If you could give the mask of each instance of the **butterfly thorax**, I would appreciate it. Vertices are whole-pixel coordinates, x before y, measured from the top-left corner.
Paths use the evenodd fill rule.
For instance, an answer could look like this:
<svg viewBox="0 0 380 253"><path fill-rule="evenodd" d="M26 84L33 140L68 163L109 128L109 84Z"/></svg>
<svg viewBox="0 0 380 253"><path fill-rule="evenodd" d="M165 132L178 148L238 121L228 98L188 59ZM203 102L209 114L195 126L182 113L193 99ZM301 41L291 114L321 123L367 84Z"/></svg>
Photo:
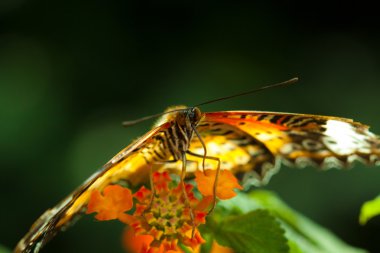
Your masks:
<svg viewBox="0 0 380 253"><path fill-rule="evenodd" d="M160 139L161 141L160 145L157 147L161 152L168 153L172 156L174 160L181 160L184 153L188 151L190 144L194 134L194 130L197 125L202 117L202 112L196 107L176 106L178 107L172 107L167 109L167 111L174 111L171 113L165 114L157 121L156 126L162 124L169 122L170 126L164 131Z"/></svg>

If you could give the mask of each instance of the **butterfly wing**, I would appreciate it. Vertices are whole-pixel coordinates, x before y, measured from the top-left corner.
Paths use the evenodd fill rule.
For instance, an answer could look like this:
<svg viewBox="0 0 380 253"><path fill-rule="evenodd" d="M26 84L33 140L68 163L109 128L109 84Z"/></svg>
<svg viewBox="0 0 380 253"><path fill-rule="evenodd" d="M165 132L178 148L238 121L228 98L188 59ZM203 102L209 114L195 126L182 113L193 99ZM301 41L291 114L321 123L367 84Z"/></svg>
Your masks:
<svg viewBox="0 0 380 253"><path fill-rule="evenodd" d="M380 139L369 131L367 126L361 124L348 119L335 117L300 114L242 111L221 112L205 113L197 128L207 148L207 155L221 158L221 168L231 170L237 174L244 174L244 178L249 180L251 184L264 184L268 182L270 177L278 170L280 161L282 161L288 165L300 167L310 165L324 168L339 167L348 167L355 159L371 164L379 163L380 151ZM194 138L190 147L192 152L202 155L204 151L198 138ZM198 163L198 168L201 162L200 158L194 158ZM217 166L210 161L208 166Z"/></svg>
<svg viewBox="0 0 380 253"><path fill-rule="evenodd" d="M70 195L53 208L47 210L32 226L30 230L20 241L17 245L14 251L15 253L28 252L38 252L40 248L44 246L48 240L52 238L58 231L68 225L76 215L82 212L87 204L92 190L96 189L101 191L104 187L112 183L122 180L126 180L132 184L137 184L148 180L150 170L146 158L151 148L158 144L158 139L162 137L163 131L169 127L171 123L167 122L149 132L115 155L108 163L104 165L102 169L95 173L85 182Z"/></svg>

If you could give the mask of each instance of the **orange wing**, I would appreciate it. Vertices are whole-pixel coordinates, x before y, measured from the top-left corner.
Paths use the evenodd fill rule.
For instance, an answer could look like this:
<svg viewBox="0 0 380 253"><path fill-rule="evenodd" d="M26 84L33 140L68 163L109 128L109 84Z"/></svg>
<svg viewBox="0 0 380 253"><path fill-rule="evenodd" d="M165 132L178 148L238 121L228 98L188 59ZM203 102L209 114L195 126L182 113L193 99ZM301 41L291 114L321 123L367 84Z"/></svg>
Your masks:
<svg viewBox="0 0 380 253"><path fill-rule="evenodd" d="M150 171L149 166L145 161L146 155L152 147L158 144L158 137L163 134L161 133L170 126L170 123L165 123L160 126L152 130L137 140L113 157L108 163L104 165L102 169L95 173L85 182L70 195L53 208L47 210L32 226L30 230L17 245L14 251L15 253L28 252L38 252L40 248L44 246L59 230L70 223L74 216L82 212L87 203L92 190L96 189L101 191L106 186L121 180L126 180L132 184L137 184L148 180Z"/></svg>
<svg viewBox="0 0 380 253"><path fill-rule="evenodd" d="M221 168L231 170L236 174L244 177L244 183L258 185L267 183L272 175L278 170L281 161L288 165L301 167L311 165L324 168L339 167L348 167L355 159L372 164L379 164L380 150L380 139L369 131L367 126L360 124L349 119L334 117L312 115L268 112L236 111L219 112L205 113L203 118L197 127L207 148L207 155L221 158ZM202 155L204 151L198 138L194 137L190 146L192 152ZM190 172L201 166L202 159L189 156L189 160L195 161L195 163L189 163L188 167ZM206 168L216 168L216 162L208 159L206 163Z"/></svg>

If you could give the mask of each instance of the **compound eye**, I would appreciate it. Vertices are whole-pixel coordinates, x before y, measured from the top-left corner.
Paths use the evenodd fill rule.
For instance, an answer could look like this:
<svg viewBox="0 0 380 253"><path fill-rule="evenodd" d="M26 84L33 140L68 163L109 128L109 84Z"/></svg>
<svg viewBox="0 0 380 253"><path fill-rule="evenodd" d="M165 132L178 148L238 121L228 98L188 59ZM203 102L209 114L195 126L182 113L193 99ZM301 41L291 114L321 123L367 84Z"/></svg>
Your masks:
<svg viewBox="0 0 380 253"><path fill-rule="evenodd" d="M199 108L195 107L191 109L190 115L189 115L192 120L194 121L198 121L201 117L201 110L200 112Z"/></svg>
<svg viewBox="0 0 380 253"><path fill-rule="evenodd" d="M194 109L191 109L189 113L189 117L192 119L194 119L195 115L195 113Z"/></svg>

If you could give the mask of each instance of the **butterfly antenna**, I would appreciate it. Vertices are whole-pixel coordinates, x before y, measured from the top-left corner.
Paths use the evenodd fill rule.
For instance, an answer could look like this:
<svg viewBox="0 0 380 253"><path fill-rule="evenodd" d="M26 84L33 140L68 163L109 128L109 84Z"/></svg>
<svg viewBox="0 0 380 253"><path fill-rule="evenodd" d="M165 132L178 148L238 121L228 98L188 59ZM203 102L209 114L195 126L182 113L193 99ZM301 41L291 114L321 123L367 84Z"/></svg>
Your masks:
<svg viewBox="0 0 380 253"><path fill-rule="evenodd" d="M236 97L254 93L267 89L272 88L290 85L293 84L298 81L298 77L296 77L289 80L279 83L262 87L260 88L245 92L225 97L215 99L204 102L194 106L199 106L212 103L219 101L225 100ZM161 113L156 114L143 117L135 120L125 121L121 124L125 127L133 126L134 125L147 120L159 117L163 115L175 112L182 111L186 110L187 108L183 109L178 109Z"/></svg>
<svg viewBox="0 0 380 253"><path fill-rule="evenodd" d="M175 109L177 110L173 110L165 112L152 115L147 116L134 120L126 121L122 122L122 124L124 127L128 127L139 123L147 120L159 117L166 114L172 113L173 112L182 111L185 109Z"/></svg>
<svg viewBox="0 0 380 253"><path fill-rule="evenodd" d="M270 85L264 86L260 88L252 90L237 94L211 100L195 105L195 107L196 107L212 103L219 101L230 99L236 97L250 94L254 93L271 88L273 88L285 86L290 85L295 83L299 80L298 77L296 77L289 80L283 82Z"/></svg>

